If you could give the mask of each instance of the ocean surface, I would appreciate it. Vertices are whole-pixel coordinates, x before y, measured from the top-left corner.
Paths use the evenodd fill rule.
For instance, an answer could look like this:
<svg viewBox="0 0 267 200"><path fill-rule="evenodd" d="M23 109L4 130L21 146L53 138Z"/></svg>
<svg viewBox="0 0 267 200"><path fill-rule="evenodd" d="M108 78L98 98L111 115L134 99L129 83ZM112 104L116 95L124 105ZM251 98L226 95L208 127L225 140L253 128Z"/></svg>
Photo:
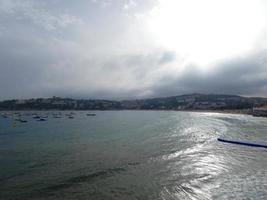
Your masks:
<svg viewBox="0 0 267 200"><path fill-rule="evenodd" d="M267 199L267 149L243 146L218 142L217 138L221 136L226 138L251 140L261 142L267 142L267 118L258 118L246 115L165 111L95 111L96 116L87 116L88 111L70 112L48 111L35 113L42 117L47 116L46 121L38 121L33 118L33 112L26 112L7 114L8 119L0 116L0 199L7 200L41 199L46 200L62 199L119 200L158 200L191 199ZM29 121L26 123L13 120L18 118ZM53 118L53 114L57 113L62 118Z"/></svg>

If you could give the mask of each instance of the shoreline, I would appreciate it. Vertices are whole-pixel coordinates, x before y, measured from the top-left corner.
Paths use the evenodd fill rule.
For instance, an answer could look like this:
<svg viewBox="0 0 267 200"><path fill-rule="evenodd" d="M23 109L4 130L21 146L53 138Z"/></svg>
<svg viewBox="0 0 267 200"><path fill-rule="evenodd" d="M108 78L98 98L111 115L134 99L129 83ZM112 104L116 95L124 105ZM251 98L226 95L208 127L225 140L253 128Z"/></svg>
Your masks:
<svg viewBox="0 0 267 200"><path fill-rule="evenodd" d="M211 110L207 109L199 110L185 110L165 109L159 109L155 110L149 109L121 109L99 110L55 110L56 109L50 110L49 109L45 110L38 109L36 110L0 110L0 116L6 114L7 114L10 112L54 112L91 112L89 113L97 112L102 111L100 112L111 111L137 111L135 112L141 111L156 112L154 111L169 112L167 111L176 112L186 112L205 113L223 114L240 115L249 115L255 117L262 117L267 118L267 115L257 115L254 113L253 113L251 109L241 109L217 110Z"/></svg>
<svg viewBox="0 0 267 200"><path fill-rule="evenodd" d="M244 110L183 110L186 112L203 112L214 113L229 114L239 114L248 115L252 115L250 110L246 109Z"/></svg>
<svg viewBox="0 0 267 200"><path fill-rule="evenodd" d="M77 111L86 112L86 111L90 112L99 111L167 111L186 112L200 112L198 113L204 112L213 113L232 114L239 114L252 115L250 109L240 109L232 110L234 109L228 110L211 110L207 109L199 110L185 110L167 109L111 109L105 110L101 109L87 110L79 110L71 109L67 110L53 109L44 109L46 110L40 109L36 109L30 110L32 109L26 110L26 109L24 110L0 110L0 112L35 112L35 111L56 112Z"/></svg>

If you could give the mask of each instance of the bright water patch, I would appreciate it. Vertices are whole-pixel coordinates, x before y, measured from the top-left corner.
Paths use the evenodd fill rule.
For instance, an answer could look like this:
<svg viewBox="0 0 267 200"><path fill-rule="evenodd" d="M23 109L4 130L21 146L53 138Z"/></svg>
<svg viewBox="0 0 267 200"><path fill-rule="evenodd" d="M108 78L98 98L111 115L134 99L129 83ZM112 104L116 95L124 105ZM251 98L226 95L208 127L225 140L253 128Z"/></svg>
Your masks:
<svg viewBox="0 0 267 200"><path fill-rule="evenodd" d="M52 118L52 112L38 112L42 115L48 115L47 121L38 122L25 112L23 118L28 120L27 124L16 122L16 127L13 127L13 118L0 118L0 199L120 199L162 199L166 200L173 199L267 199L267 150L263 148L256 148L218 142L217 138L222 135L228 138L252 140L262 142L267 142L267 119L243 115L165 111L97 111L95 116L86 116L86 112L77 111L73 114L74 120L65 116L68 112L62 112L62 118Z"/></svg>

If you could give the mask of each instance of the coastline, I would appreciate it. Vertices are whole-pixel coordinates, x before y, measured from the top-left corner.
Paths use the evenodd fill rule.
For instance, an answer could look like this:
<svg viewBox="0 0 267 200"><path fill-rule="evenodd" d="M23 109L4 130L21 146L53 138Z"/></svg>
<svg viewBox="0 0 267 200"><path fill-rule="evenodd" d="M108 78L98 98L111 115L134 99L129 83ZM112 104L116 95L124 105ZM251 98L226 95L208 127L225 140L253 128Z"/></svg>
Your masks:
<svg viewBox="0 0 267 200"><path fill-rule="evenodd" d="M181 110L173 109L83 109L85 110L69 109L64 110L58 109L24 109L26 110L18 109L10 110L6 109L8 110L0 110L0 112L21 112L25 111L27 112L42 111L51 112L56 111L54 112L73 111L80 111L84 112L86 111L90 112L97 111L167 111L186 112L204 112L213 113L232 114L237 114L252 115L250 109L234 109L218 110L202 109L204 110L196 109Z"/></svg>
<svg viewBox="0 0 267 200"><path fill-rule="evenodd" d="M189 112L203 112L214 113L229 114L239 114L248 115L252 115L251 112L251 110L249 109L239 109L237 110L184 110L182 111Z"/></svg>

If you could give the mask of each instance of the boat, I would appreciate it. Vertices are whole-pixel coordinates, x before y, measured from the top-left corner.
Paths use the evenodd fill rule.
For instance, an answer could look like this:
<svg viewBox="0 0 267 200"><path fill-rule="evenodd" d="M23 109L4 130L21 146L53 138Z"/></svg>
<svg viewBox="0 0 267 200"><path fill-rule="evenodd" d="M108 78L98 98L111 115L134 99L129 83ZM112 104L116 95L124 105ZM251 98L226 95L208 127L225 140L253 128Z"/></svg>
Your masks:
<svg viewBox="0 0 267 200"><path fill-rule="evenodd" d="M36 121L48 121L46 119L42 118L41 118Z"/></svg>
<svg viewBox="0 0 267 200"><path fill-rule="evenodd" d="M259 143L254 141L240 140L236 140L221 138L216 139L221 142L229 143L234 144L249 146L256 147L260 147L267 148L267 143Z"/></svg>
<svg viewBox="0 0 267 200"><path fill-rule="evenodd" d="M96 116L96 114L92 113L88 113L87 116Z"/></svg>
<svg viewBox="0 0 267 200"><path fill-rule="evenodd" d="M24 123L29 122L27 120L19 119L15 119L15 121L20 121L18 122Z"/></svg>
<svg viewBox="0 0 267 200"><path fill-rule="evenodd" d="M18 120L22 123L26 123L28 121L26 120L20 119Z"/></svg>

